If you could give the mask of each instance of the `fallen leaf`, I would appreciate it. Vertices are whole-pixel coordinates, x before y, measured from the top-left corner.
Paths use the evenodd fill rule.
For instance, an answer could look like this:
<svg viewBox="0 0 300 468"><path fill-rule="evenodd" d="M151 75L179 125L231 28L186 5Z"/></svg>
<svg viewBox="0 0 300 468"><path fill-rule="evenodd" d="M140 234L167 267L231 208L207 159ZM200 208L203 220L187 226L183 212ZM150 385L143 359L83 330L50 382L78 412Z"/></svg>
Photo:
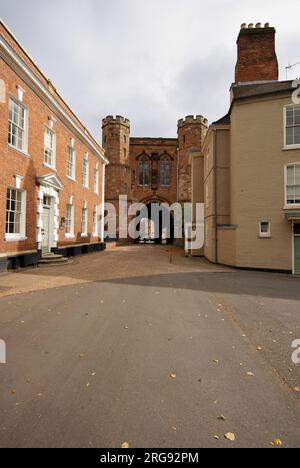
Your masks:
<svg viewBox="0 0 300 468"><path fill-rule="evenodd" d="M230 441L232 441L232 442L236 440L235 434L233 433L227 432L229 433L225 434L225 438Z"/></svg>
<svg viewBox="0 0 300 468"><path fill-rule="evenodd" d="M82 358L84 357L84 354L80 354L79 357Z"/></svg>
<svg viewBox="0 0 300 468"><path fill-rule="evenodd" d="M16 394L16 390L14 388L12 391L11 389L11 394L14 395Z"/></svg>
<svg viewBox="0 0 300 468"><path fill-rule="evenodd" d="M264 349L260 346L258 346L257 349L257 351L261 351Z"/></svg>
<svg viewBox="0 0 300 468"><path fill-rule="evenodd" d="M295 387L294 390L295 392L300 393L300 387Z"/></svg>
<svg viewBox="0 0 300 468"><path fill-rule="evenodd" d="M276 438L271 444L271 445L276 446L278 447L283 445L282 441L280 440L282 439Z"/></svg>
<svg viewBox="0 0 300 468"><path fill-rule="evenodd" d="M254 373L251 372L247 372L247 376L252 377L256 376L254 374Z"/></svg>
<svg viewBox="0 0 300 468"><path fill-rule="evenodd" d="M219 364L219 360L213 360L214 363Z"/></svg>
<svg viewBox="0 0 300 468"><path fill-rule="evenodd" d="M215 440L219 440L221 438L219 436L215 435L214 438Z"/></svg>
<svg viewBox="0 0 300 468"><path fill-rule="evenodd" d="M128 442L124 442L121 446L122 449L129 449L130 447Z"/></svg>
<svg viewBox="0 0 300 468"><path fill-rule="evenodd" d="M177 427L173 426L172 429L172 430L176 432L177 431Z"/></svg>
<svg viewBox="0 0 300 468"><path fill-rule="evenodd" d="M222 415L218 417L218 420L225 422L226 420L226 418Z"/></svg>
<svg viewBox="0 0 300 468"><path fill-rule="evenodd" d="M86 385L87 388L89 388L91 384L88 382Z"/></svg>
<svg viewBox="0 0 300 468"><path fill-rule="evenodd" d="M93 372L92 375L92 377L95 377L96 376L96 372Z"/></svg>
<svg viewBox="0 0 300 468"><path fill-rule="evenodd" d="M40 393L37 395L39 398L43 396L43 395L44 394Z"/></svg>
<svg viewBox="0 0 300 468"><path fill-rule="evenodd" d="M170 376L172 379L176 379L177 377L178 376L174 373L171 373Z"/></svg>

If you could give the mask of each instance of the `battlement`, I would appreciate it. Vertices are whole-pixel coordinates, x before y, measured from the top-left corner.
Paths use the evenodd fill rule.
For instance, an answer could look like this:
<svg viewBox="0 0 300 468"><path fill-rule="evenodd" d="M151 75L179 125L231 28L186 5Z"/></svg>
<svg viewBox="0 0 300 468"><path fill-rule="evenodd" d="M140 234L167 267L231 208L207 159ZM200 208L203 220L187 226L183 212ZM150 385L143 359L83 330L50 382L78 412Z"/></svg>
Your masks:
<svg viewBox="0 0 300 468"><path fill-rule="evenodd" d="M180 119L178 122L178 128L182 128L184 126L192 124L201 124L207 127L208 127L208 120L202 116L200 115L193 116L195 115L189 115L191 116L187 116L183 119Z"/></svg>
<svg viewBox="0 0 300 468"><path fill-rule="evenodd" d="M129 128L130 128L130 120L122 116L118 115L116 117L112 116L108 116L102 120L102 128L103 128L108 125L123 125Z"/></svg>

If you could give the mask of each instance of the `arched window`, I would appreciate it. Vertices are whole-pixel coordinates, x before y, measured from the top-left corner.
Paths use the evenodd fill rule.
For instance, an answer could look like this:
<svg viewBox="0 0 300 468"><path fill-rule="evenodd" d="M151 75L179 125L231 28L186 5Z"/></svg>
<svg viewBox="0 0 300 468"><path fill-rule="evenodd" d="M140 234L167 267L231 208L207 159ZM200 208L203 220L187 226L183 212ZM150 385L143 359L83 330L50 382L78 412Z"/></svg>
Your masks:
<svg viewBox="0 0 300 468"><path fill-rule="evenodd" d="M146 155L139 159L139 185L142 186L149 186L150 178L150 163L149 159Z"/></svg>
<svg viewBox="0 0 300 468"><path fill-rule="evenodd" d="M160 162L160 185L163 186L170 186L171 184L171 162L169 158L168 157L164 157Z"/></svg>

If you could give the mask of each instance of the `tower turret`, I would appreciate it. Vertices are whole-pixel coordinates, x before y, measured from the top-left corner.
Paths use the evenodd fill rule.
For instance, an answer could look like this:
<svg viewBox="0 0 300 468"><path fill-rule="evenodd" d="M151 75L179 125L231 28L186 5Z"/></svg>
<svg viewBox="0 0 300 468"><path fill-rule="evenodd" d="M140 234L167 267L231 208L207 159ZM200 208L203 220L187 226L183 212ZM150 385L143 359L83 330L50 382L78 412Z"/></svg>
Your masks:
<svg viewBox="0 0 300 468"><path fill-rule="evenodd" d="M199 115L195 116L192 115L178 121L178 134L179 156L179 179L178 184L179 202L191 202L191 175L192 153L196 151L201 151L208 128L208 121L203 116Z"/></svg>
<svg viewBox="0 0 300 468"><path fill-rule="evenodd" d="M105 149L106 155L110 163L107 168L106 181L106 202L113 202L119 200L119 195L129 195L129 201L130 199L130 189L131 185L129 153L130 145L130 121L122 116L108 116L102 120L102 126L103 148Z"/></svg>

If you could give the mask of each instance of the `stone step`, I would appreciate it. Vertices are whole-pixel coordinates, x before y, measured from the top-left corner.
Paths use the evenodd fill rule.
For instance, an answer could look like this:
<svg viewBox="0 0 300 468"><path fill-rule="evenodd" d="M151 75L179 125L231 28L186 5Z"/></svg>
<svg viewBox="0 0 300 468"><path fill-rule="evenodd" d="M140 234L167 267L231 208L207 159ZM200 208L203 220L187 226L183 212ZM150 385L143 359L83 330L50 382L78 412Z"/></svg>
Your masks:
<svg viewBox="0 0 300 468"><path fill-rule="evenodd" d="M63 256L59 254L50 253L48 254L44 254L42 255L42 259L48 260L57 259L63 258Z"/></svg>
<svg viewBox="0 0 300 468"><path fill-rule="evenodd" d="M67 264L69 263L69 259L62 256L59 256L55 257L46 257L48 258L42 257L42 258L39 262L39 266L55 266Z"/></svg>

